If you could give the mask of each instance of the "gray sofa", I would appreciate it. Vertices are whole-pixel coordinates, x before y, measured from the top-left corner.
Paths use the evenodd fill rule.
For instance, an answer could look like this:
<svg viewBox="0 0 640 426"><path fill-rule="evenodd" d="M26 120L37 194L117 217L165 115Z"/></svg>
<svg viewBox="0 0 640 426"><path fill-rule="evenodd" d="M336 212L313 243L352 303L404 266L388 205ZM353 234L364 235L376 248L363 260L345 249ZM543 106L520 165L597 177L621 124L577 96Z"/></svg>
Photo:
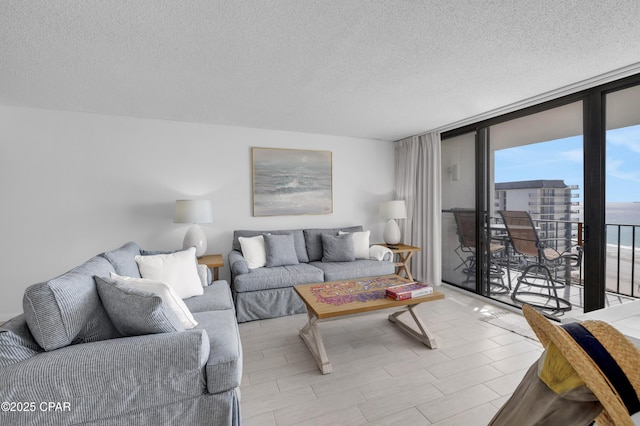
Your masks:
<svg viewBox="0 0 640 426"><path fill-rule="evenodd" d="M238 322L242 322L277 317L306 312L306 308L293 289L294 285L392 274L396 272L390 253L381 260L367 259L357 259L353 261L326 261L321 234L338 235L340 231L350 233L363 232L362 225L342 228L321 228L261 231L257 230L235 230L233 238L232 249L228 256L231 273L231 284ZM277 235L292 234L297 263L279 266L250 269L243 255L239 237L253 237L266 234Z"/></svg>
<svg viewBox="0 0 640 426"><path fill-rule="evenodd" d="M65 274L43 283L33 285L26 290L23 305L24 313L12 319L0 327L0 402L4 401L0 418L0 423L9 425L58 424L127 425L236 425L240 424L239 387L242 374L242 349L230 289L226 281L210 281L210 274L205 274L203 294L183 300L199 325L187 330L123 337L106 312L96 285L97 277L106 277L111 272L124 276L140 277L134 255L146 254L134 243L128 243L118 249L96 256Z"/></svg>

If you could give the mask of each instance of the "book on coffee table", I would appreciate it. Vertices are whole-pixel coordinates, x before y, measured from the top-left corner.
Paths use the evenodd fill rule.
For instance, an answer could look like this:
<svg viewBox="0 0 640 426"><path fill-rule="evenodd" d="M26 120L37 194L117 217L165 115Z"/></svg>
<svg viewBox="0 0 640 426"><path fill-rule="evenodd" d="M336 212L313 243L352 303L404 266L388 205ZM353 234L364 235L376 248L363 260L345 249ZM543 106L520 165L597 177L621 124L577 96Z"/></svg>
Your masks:
<svg viewBox="0 0 640 426"><path fill-rule="evenodd" d="M386 288L386 296L398 301L410 299L431 294L433 293L433 287L419 282L414 282L390 287Z"/></svg>

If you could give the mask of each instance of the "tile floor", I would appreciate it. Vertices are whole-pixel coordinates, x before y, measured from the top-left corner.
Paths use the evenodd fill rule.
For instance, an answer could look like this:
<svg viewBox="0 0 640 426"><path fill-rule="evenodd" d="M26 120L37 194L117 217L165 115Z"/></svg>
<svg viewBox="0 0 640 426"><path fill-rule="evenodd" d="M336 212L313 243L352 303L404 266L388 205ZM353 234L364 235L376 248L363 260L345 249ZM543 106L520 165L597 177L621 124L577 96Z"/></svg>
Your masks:
<svg viewBox="0 0 640 426"><path fill-rule="evenodd" d="M404 333L386 319L390 311L382 311L331 321L320 325L333 373L323 376L297 332L306 324L306 314L240 324L244 355L244 374L241 389L242 414L244 425L466 425L486 425L511 394L530 365L540 356L542 349L538 342L479 320L482 316L506 309L443 285L446 299L418 305L417 309L430 330L441 338L440 347L432 351Z"/></svg>

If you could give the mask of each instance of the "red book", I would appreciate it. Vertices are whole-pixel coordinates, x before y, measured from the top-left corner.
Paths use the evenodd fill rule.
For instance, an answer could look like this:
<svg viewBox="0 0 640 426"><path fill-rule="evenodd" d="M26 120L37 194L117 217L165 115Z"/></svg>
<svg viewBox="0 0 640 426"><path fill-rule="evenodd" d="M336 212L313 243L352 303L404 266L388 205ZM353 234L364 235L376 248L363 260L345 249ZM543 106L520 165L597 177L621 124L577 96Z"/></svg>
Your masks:
<svg viewBox="0 0 640 426"><path fill-rule="evenodd" d="M416 282L412 282L404 284L390 287L386 288L386 296L398 301L410 299L423 296L428 295L433 293L433 288L430 286L422 283Z"/></svg>

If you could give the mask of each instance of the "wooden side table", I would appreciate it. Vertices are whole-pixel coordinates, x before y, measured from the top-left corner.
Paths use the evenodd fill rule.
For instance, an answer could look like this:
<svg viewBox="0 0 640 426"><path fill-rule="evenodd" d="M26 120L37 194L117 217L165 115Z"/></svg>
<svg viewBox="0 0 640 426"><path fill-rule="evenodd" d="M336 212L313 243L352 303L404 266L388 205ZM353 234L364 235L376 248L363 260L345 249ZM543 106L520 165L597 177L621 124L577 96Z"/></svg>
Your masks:
<svg viewBox="0 0 640 426"><path fill-rule="evenodd" d="M397 269L396 272L399 276L402 271L404 274L408 279L412 281L414 280L408 266L410 260L414 253L422 250L421 248L403 244L379 244L390 249L393 253L398 255L398 262L394 262Z"/></svg>
<svg viewBox="0 0 640 426"><path fill-rule="evenodd" d="M213 269L213 279L214 281L219 279L219 275L218 268L224 266L223 258L221 254L214 254L210 255L205 255L199 258L198 259L198 264L205 265L209 268Z"/></svg>

